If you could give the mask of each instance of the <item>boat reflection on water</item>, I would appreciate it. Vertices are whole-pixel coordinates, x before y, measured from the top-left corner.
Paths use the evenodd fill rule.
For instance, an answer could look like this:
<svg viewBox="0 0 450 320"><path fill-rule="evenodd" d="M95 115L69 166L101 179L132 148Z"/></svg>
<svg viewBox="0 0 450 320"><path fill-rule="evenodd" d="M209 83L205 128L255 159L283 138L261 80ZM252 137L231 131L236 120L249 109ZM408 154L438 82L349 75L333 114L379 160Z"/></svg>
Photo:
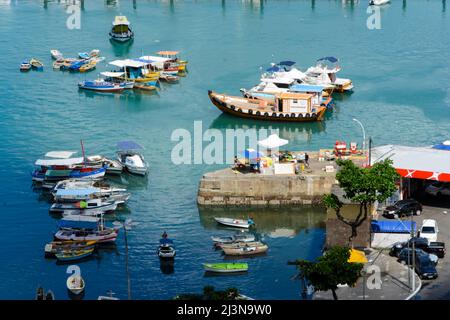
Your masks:
<svg viewBox="0 0 450 320"><path fill-rule="evenodd" d="M121 175L113 176L108 176L107 181L110 182L116 186L126 188L128 192L131 192L135 190L147 190L148 188L149 175L143 176L139 176L126 173L122 173Z"/></svg>
<svg viewBox="0 0 450 320"><path fill-rule="evenodd" d="M258 208L250 208L246 207L238 208L228 208L222 207L218 208L204 207L199 207L200 222L205 229L210 230L218 230L239 231L234 228L220 227L214 219L214 217L226 217L244 219L252 217L256 224L255 231L259 237L282 238L293 238L302 231L308 233L310 229L325 229L326 210L322 208L305 206L292 208L291 207L269 208L264 207Z"/></svg>
<svg viewBox="0 0 450 320"><path fill-rule="evenodd" d="M75 294L73 293L69 290L67 290L68 296L70 300L83 300L85 295L85 292L84 291L79 294Z"/></svg>
<svg viewBox="0 0 450 320"><path fill-rule="evenodd" d="M279 135L282 139L286 139L295 144L297 143L303 145L311 141L313 136L326 130L326 121L307 122L299 124L297 123L270 123L263 121L248 119L243 119L222 113L213 121L209 127L209 129L216 129L223 130L230 129L235 130L239 129L246 130L252 129L253 130L268 130L268 132L277 130ZM333 112L327 112L325 115L325 120L333 116Z"/></svg>
<svg viewBox="0 0 450 320"><path fill-rule="evenodd" d="M160 269L163 274L173 274L175 270L174 271L174 267L175 261L172 259L160 259Z"/></svg>
<svg viewBox="0 0 450 320"><path fill-rule="evenodd" d="M130 39L129 41L121 43L111 39L108 41L110 41L115 57L121 57L128 56L131 48L133 44L134 40L135 39Z"/></svg>

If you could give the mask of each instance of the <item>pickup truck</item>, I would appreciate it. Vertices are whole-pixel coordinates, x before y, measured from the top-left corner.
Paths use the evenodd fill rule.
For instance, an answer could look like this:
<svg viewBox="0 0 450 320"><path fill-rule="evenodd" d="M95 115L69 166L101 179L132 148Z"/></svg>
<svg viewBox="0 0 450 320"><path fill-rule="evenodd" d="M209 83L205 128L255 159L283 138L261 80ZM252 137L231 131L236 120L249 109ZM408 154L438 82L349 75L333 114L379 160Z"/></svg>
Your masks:
<svg viewBox="0 0 450 320"><path fill-rule="evenodd" d="M408 240L410 241L395 243L388 254L398 257L399 254L403 248L407 248L409 242L409 247L412 248L412 244L414 243L415 248L420 249L430 254L434 254L440 258L443 258L445 255L445 243L441 242L430 242L425 238L415 237Z"/></svg>

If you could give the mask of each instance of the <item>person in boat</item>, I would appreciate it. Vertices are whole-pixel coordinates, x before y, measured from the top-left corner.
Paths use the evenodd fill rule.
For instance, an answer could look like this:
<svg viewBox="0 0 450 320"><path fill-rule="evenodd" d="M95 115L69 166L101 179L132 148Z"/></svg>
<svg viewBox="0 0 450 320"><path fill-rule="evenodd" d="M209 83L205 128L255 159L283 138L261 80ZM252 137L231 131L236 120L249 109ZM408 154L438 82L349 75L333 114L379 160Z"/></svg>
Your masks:
<svg viewBox="0 0 450 320"><path fill-rule="evenodd" d="M168 237L168 233L167 235L166 231L164 231L161 237L164 239L167 239Z"/></svg>

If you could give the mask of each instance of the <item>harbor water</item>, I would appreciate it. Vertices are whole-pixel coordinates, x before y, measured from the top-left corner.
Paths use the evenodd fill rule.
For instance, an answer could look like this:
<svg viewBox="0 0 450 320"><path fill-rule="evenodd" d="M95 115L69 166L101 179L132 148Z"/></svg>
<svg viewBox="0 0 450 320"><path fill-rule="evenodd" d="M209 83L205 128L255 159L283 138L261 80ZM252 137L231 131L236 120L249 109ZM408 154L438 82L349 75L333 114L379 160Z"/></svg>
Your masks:
<svg viewBox="0 0 450 320"><path fill-rule="evenodd" d="M99 154L114 157L116 141L133 140L143 145L150 169L148 178L125 175L115 181L131 190L132 196L126 208L118 212L119 218L131 218L136 224L128 233L130 279L132 299L169 299L179 293L198 292L208 284L220 289L236 287L244 294L257 299L300 299L300 282L291 279L296 270L286 262L296 259L313 259L320 255L325 237L323 209L314 208L252 209L198 209L196 202L198 183L203 173L226 166L201 164L177 165L171 161L171 152L176 143L170 139L175 129L194 130L194 121L202 121L202 129L278 129L281 137L290 140L289 150L314 150L333 147L335 140L363 142L361 129L353 117L364 123L366 135L372 137L374 145L390 144L429 145L447 140L450 127L450 46L448 1L396 0L381 9L381 30L367 28L367 1L271 1L111 1L85 0L81 12L80 29L67 29L67 1L0 1L0 52L2 59L0 78L0 149L3 164L0 168L1 245L0 299L33 299L37 286L52 290L58 299L69 299L65 285L67 265L57 265L54 260L45 259L43 249L57 228L55 219L48 214L49 196L32 185L30 175L35 160L49 150L80 150L81 139L88 155ZM207 96L208 89L238 95L240 87L249 88L257 83L262 69L282 60L294 60L303 71L322 56L338 56L342 70L338 76L352 79L355 86L353 94L335 96L335 108L321 123L268 123L246 120L224 115L212 105ZM177 84L163 84L158 94L131 92L120 94L100 94L78 91L78 81L96 78L99 71L109 71L106 61L152 54L160 50L180 50L180 57L189 61L187 75ZM216 226L214 216L245 217L252 216L256 222L258 235L270 245L268 255L239 261L249 262L249 274L232 277L205 277L201 263L224 261L223 256L212 248L210 237L217 234L228 235L230 231ZM86 283L85 299L94 299L112 289L120 299L127 299L124 235L122 230L115 247L103 250L87 261L78 263ZM52 71L50 49L57 49L70 58L80 52L99 49L106 60L98 65L96 70L86 74ZM108 34L114 17L120 14L127 15L135 32L134 43L117 46L109 41ZM173 270L161 265L156 253L159 238L164 230L174 239L177 253ZM44 72L19 73L21 60L33 58L43 61Z"/></svg>

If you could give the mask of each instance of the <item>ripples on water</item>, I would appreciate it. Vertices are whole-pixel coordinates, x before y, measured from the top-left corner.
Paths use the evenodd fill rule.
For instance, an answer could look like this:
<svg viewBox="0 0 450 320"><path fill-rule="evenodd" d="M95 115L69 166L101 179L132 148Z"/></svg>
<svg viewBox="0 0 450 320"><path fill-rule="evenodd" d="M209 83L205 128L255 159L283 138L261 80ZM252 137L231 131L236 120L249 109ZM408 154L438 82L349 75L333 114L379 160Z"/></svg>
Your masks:
<svg viewBox="0 0 450 320"><path fill-rule="evenodd" d="M51 239L56 223L48 214L48 198L32 188L29 174L36 158L53 149L78 150L82 138L88 153L113 156L116 142L123 139L136 140L146 147L146 156L151 166L149 179L125 176L120 182L128 187L133 194L127 209L122 215L140 223L129 233L132 296L136 299L169 299L178 293L199 291L208 283L220 288L235 286L254 298L299 299L299 284L289 279L296 271L285 262L298 258L312 259L320 253L324 238L323 211L314 209L282 210L235 209L199 210L195 204L198 181L203 173L221 167L194 165L176 167L170 162L171 132L178 128L193 129L193 120L203 120L203 128L277 128L282 137L291 140L290 149L316 149L329 147L336 139L361 140L360 128L351 120L354 116L362 121L375 144L396 143L412 145L432 144L448 138L449 124L449 19L441 1L407 1L406 8L400 0L382 10L382 30L369 31L366 27L367 14L365 0L353 5L335 1L250 1L138 1L134 10L131 2L86 1L82 17L82 29L72 31L65 28L65 7L54 1L29 1L0 2L0 50L2 58L2 71L0 77L0 149L4 164L0 169L2 196L0 203L3 217L0 238L3 250L0 272L0 298L32 299L38 284L54 291L59 299L67 298L65 287L65 267L43 258L43 245ZM239 88L254 85L258 80L260 68L278 60L295 59L303 70L320 56L335 55L341 59L342 77L351 77L355 84L355 94L337 97L335 111L322 123L300 124L274 124L243 120L220 114L209 101L206 93L208 89L238 94ZM119 58L136 57L163 49L182 51L181 56L189 60L189 74L177 85L164 85L159 94L102 95L77 91L77 82L109 69L103 62L96 71L83 75L52 71L49 49L56 48L68 56L95 48L99 48L109 61ZM246 276L204 278L201 263L222 261L220 254L211 249L210 235L229 233L213 223L213 217L221 215L245 217L251 213L258 224L258 230L271 247L268 255L257 259L248 259L250 270ZM111 289L122 299L126 298L123 233L114 249L100 252L99 256L80 265L87 284L86 299L93 299ZM137 39L129 46L112 46L107 36L113 17L120 13L126 14L133 24ZM160 235L166 229L175 240L178 251L173 274L163 274L154 250ZM44 72L18 73L18 66L24 58L38 57L47 65Z"/></svg>

